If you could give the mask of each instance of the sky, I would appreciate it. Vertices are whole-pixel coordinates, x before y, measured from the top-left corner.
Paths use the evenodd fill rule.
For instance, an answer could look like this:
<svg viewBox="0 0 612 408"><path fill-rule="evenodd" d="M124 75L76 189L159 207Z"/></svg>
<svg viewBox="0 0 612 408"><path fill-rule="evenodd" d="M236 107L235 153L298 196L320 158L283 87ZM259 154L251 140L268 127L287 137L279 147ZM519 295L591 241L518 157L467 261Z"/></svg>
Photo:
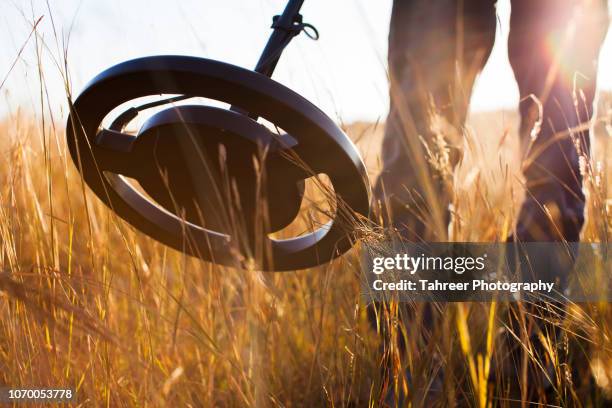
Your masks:
<svg viewBox="0 0 612 408"><path fill-rule="evenodd" d="M91 78L112 65L132 58L160 54L192 55L221 60L247 68L253 68L270 33L271 16L281 13L285 3L281 0L25 0L1 0L0 8L0 81L6 80L0 91L0 117L18 109L39 110L40 91L34 37L30 39L13 69L11 68L31 29L32 21L43 15L38 31L47 48L43 47L42 57L46 87L54 110L59 113L66 111L65 94L61 77L51 58L59 56L53 26L61 44L68 42L68 64L73 92L77 94ZM386 47L391 0L306 0L302 10L305 21L316 26L321 36L320 41L313 41L302 35L296 38L285 51L273 78L303 95L333 118L347 121L383 119L388 109L386 66ZM485 69L477 81L471 105L472 111L493 110L516 107L518 100L518 92L508 63L506 43L510 8L509 0L498 0L498 12L500 20L495 47ZM612 89L612 40L608 34L600 59L599 85L603 89Z"/></svg>

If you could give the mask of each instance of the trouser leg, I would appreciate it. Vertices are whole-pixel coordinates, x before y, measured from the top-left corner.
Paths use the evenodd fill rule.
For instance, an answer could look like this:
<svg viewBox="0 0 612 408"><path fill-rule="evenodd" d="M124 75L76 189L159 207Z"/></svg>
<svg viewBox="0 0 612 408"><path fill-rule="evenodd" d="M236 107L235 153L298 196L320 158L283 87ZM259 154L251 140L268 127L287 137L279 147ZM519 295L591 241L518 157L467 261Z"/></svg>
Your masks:
<svg viewBox="0 0 612 408"><path fill-rule="evenodd" d="M442 182L440 170L452 171L459 159L462 140L462 130L475 77L485 64L494 43L496 22L495 0L394 0L390 26L388 59L389 65L390 103L382 149L383 170L376 183L374 190L376 212L385 225L397 227L403 238L413 241L424 239L444 241L446 237L449 197ZM396 366L398 354L402 354L408 345L403 336L414 336L419 344L426 342L427 334L440 313L439 309L405 304L396 305L379 303L369 310L372 323L380 328L383 339L383 371L387 384L400 383L397 376L404 373L401 368ZM446 169L440 169L430 163L424 143L435 153L440 136L448 146ZM420 328L421 333L414 333L414 327ZM404 375L403 380L410 380L410 375Z"/></svg>
<svg viewBox="0 0 612 408"><path fill-rule="evenodd" d="M590 153L589 124L593 114L593 102L595 97L598 54L608 26L607 0L537 0L512 0L509 41L509 57L517 82L521 99L519 107L521 118L519 130L523 156L523 172L526 184L526 197L519 213L514 239L520 241L560 241L577 242L584 222L585 195L582 190L582 166L587 165ZM507 334L509 352L504 375L509 381L520 384L520 399L534 400L547 397L537 394L557 381L548 353L539 339L550 337L556 345L563 334L560 326L565 313L564 306L558 302L534 300L510 305L507 326L514 334ZM568 261L557 273L563 284L572 264ZM527 374L527 384L521 381L524 368ZM530 354L525 352L523 344L532 346Z"/></svg>
<svg viewBox="0 0 612 408"><path fill-rule="evenodd" d="M598 55L608 27L607 0L537 0L513 0L509 40L509 57L518 85L521 98L520 109L521 116L520 133L524 156L523 172L526 180L526 198L520 212L516 230L516 239L524 241L553 241L558 240L577 241L584 222L585 197L582 188L581 160L586 165L590 153L589 122L592 116L596 85Z"/></svg>
<svg viewBox="0 0 612 408"><path fill-rule="evenodd" d="M399 229L405 238L411 240L425 239L442 240L446 239L449 197L441 181L442 171L450 172L459 160L462 141L462 130L475 77L485 64L494 43L496 22L495 0L411 0L396 0L393 4L390 27L388 56L390 91L390 111L387 119L382 149L382 172L376 183L374 191L377 213L382 221ZM429 159L427 149L441 156L435 166ZM439 148L444 144L448 145L448 151Z"/></svg>

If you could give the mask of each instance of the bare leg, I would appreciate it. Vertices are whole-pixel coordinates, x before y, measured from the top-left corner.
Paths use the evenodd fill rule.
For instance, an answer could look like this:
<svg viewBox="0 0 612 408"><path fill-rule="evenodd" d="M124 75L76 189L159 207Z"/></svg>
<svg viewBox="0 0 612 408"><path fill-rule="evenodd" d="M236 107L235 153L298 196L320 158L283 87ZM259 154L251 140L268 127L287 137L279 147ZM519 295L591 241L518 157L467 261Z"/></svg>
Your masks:
<svg viewBox="0 0 612 408"><path fill-rule="evenodd" d="M410 240L428 239L445 240L449 216L448 211L449 198L440 180L438 170L429 163L422 140L435 150L438 144L437 135L443 135L449 147L448 167L453 168L459 160L462 141L462 131L475 77L483 67L494 44L496 21L495 0L444 0L440 1L422 0L403 1L395 0L393 6L390 28L388 57L390 82L390 111L387 121L382 150L383 170L376 183L375 194L381 218L388 225L393 225L401 231L403 237Z"/></svg>

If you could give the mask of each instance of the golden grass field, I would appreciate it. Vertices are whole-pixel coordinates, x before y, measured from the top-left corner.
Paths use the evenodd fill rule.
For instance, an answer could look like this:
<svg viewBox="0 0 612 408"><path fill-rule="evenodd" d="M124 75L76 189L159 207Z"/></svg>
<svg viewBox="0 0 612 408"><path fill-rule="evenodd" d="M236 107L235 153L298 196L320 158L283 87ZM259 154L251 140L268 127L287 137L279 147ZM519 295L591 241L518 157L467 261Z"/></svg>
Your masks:
<svg viewBox="0 0 612 408"><path fill-rule="evenodd" d="M502 346L504 304L447 304L426 342L420 337L418 324L406 326L407 355L382 360L379 336L368 322L366 308L360 296L360 246L332 263L308 270L285 273L259 273L216 266L178 253L144 236L119 219L86 188L67 153L64 138L65 120L16 112L0 123L0 147L4 158L0 165L0 384L15 386L67 386L77 390L77 406L132 407L258 407L379 406L384 395L380 365L390 360L396 373L410 367L415 384L407 389L414 406L431 406L423 398L437 369L444 368L444 391L436 403L440 406L510 406L507 382L486 383L486 375ZM490 241L503 239L519 205L522 193L517 156L517 116L508 112L473 114L466 130L466 156L451 182L454 190L454 217L451 238L465 241ZM612 397L612 312L609 303L572 305L562 322L562 337L539 336L547 346L546 358L553 362L553 397L539 395L553 406L610 406L604 396ZM607 141L612 135L608 96L601 101L592 171L588 176L589 218L583 240L598 242L609 239L612 219L609 191L612 161ZM383 125L358 123L345 127L348 134L359 146L374 181L378 167L378 153ZM530 350L528 315L516 341Z"/></svg>

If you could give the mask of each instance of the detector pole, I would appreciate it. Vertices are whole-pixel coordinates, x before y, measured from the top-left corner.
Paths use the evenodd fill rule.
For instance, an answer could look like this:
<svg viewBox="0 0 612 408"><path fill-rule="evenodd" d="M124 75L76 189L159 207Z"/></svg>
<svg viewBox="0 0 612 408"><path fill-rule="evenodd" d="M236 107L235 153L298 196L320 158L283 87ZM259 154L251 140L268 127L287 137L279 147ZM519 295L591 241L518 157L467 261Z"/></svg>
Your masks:
<svg viewBox="0 0 612 408"><path fill-rule="evenodd" d="M273 30L254 70L266 76L271 77L283 51L293 38L301 32L303 28L300 10L303 4L304 0L289 0L282 14L278 16L274 16L272 26Z"/></svg>

